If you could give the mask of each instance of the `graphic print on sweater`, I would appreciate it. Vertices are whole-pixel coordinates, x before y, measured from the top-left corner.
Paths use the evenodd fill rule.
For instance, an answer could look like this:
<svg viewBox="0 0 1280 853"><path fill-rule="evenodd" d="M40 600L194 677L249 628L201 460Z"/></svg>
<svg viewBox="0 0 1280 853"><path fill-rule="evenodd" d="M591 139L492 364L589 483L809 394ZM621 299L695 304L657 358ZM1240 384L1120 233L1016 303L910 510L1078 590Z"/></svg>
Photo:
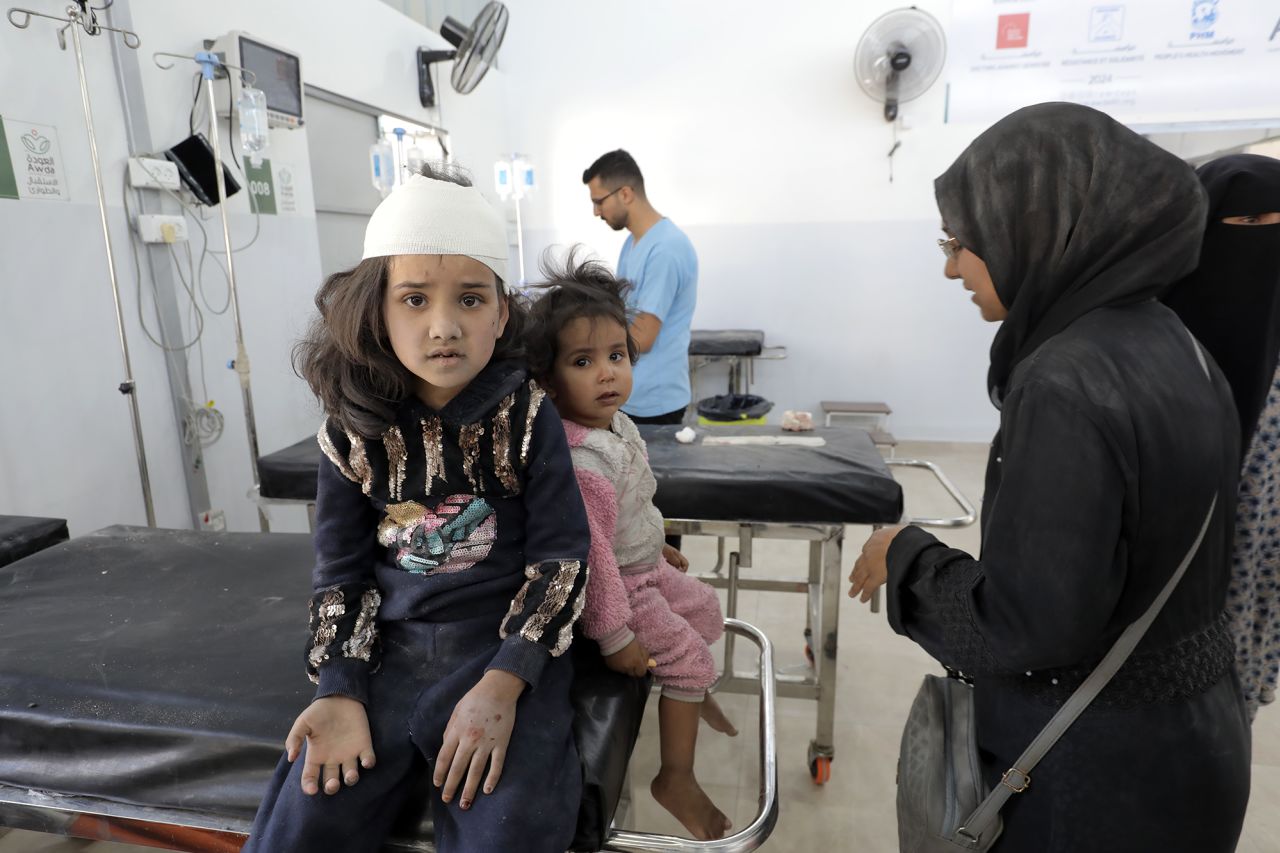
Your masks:
<svg viewBox="0 0 1280 853"><path fill-rule="evenodd" d="M396 564L402 569L414 574L430 575L465 571L488 556L497 537L495 512L488 502L473 495L462 494L445 497L433 511L414 501L388 505L378 531L378 542L384 546L397 549Z"/></svg>

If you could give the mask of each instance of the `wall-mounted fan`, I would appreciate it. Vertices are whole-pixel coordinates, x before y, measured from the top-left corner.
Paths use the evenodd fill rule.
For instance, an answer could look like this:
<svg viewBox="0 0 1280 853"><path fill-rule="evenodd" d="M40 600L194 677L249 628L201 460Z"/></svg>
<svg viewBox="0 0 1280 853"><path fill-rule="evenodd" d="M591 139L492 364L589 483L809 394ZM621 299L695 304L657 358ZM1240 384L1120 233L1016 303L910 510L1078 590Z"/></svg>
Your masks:
<svg viewBox="0 0 1280 853"><path fill-rule="evenodd" d="M474 90L491 66L504 38L510 14L503 3L492 0L485 5L470 28L448 16L440 27L441 35L456 49L450 50L417 49L420 101L424 107L435 107L436 95L429 68L438 61L455 60L450 83L459 94L468 94Z"/></svg>
<svg viewBox="0 0 1280 853"><path fill-rule="evenodd" d="M899 104L920 96L935 82L943 67L945 58L945 37L941 26L933 16L913 6L890 11L874 21L863 35L856 49L854 67L859 84L867 95L884 104L884 120L892 122L897 118Z"/></svg>

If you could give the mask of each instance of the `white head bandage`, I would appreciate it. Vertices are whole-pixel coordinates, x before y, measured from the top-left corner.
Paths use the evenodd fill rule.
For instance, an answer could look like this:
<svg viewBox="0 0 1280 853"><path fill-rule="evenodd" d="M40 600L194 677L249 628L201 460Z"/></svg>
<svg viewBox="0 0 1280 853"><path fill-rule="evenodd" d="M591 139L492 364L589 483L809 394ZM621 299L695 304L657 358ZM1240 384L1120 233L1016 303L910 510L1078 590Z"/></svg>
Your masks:
<svg viewBox="0 0 1280 853"><path fill-rule="evenodd" d="M462 255L470 257L489 267L502 281L507 282L508 241L504 221L477 189L419 175L413 175L379 204L370 218L366 231L362 259L399 255Z"/></svg>

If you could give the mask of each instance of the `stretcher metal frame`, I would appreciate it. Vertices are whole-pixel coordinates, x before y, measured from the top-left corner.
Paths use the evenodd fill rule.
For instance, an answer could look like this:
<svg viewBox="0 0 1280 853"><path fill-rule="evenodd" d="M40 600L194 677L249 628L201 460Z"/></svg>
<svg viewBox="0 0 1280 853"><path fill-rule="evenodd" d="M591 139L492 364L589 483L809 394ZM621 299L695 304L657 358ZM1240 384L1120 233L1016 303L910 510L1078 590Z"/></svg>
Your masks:
<svg viewBox="0 0 1280 853"><path fill-rule="evenodd" d="M812 699L818 703L815 734L807 749L807 764L814 783L823 784L830 778L830 765L835 756L834 733L840 591L843 566L844 524L735 522L689 519L666 519L667 534L716 536L719 557L710 574L690 572L693 576L718 589L727 589L725 617L736 618L739 591L802 593L808 597L804 636L811 673L781 672L776 674L779 697ZM740 570L753 567L753 542L756 538L809 541L808 579L775 577L742 579ZM976 510L936 463L915 459L885 459L888 466L920 468L931 472L962 512L956 517L903 517L900 523L943 528L967 527L976 520ZM754 684L753 676L737 672L734 665L735 637L726 633L723 649L723 674L714 689L723 692L749 692ZM880 611L880 592L877 588L871 602L872 612ZM736 540L737 549L728 554L726 573L725 551L728 540Z"/></svg>
<svg viewBox="0 0 1280 853"><path fill-rule="evenodd" d="M219 818L193 811L135 805L86 796L68 795L0 784L0 826L58 835L201 853L234 853L240 849L250 830L250 820ZM648 853L652 851L692 851L696 853L748 853L759 848L772 832L778 817L776 726L776 687L772 645L763 632L746 622L725 618L726 638L742 637L754 643L758 651L758 673L753 677L742 677L744 689L748 680L759 697L759 811L743 830L720 840L698 841L666 835L617 829L612 829L602 850L614 853ZM391 840L382 848L389 853L430 853L436 848L427 840Z"/></svg>

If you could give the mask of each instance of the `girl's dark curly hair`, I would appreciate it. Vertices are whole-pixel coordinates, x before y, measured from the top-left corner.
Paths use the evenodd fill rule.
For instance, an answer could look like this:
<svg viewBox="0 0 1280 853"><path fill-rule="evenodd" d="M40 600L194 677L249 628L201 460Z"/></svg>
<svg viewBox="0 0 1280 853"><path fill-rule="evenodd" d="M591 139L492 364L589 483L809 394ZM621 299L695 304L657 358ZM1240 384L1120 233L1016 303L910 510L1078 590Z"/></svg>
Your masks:
<svg viewBox="0 0 1280 853"><path fill-rule="evenodd" d="M548 253L544 254L540 267L544 282L532 287L536 291L541 290L529 310L530 319L526 342L531 374L542 384L549 382L558 353L558 333L570 322L579 318L601 318L613 320L627 330L627 350L633 365L638 357L638 350L630 332L630 315L625 300L631 286L629 282L616 278L602 262L590 259L578 260L585 250L580 246L573 246L562 263L556 263Z"/></svg>
<svg viewBox="0 0 1280 853"><path fill-rule="evenodd" d="M314 298L320 315L312 321L305 336L293 347L294 372L306 381L328 415L342 427L367 438L379 438L392 425L397 407L410 395L412 387L411 374L397 359L388 337L383 307L390 257L376 257L363 260L352 269L329 276ZM500 276L497 282L498 295L507 301L509 319L502 335L496 342L492 360L522 356L528 315L522 301L508 293ZM469 188L473 183L467 174L456 167L427 164L420 173L429 178L448 181Z"/></svg>

